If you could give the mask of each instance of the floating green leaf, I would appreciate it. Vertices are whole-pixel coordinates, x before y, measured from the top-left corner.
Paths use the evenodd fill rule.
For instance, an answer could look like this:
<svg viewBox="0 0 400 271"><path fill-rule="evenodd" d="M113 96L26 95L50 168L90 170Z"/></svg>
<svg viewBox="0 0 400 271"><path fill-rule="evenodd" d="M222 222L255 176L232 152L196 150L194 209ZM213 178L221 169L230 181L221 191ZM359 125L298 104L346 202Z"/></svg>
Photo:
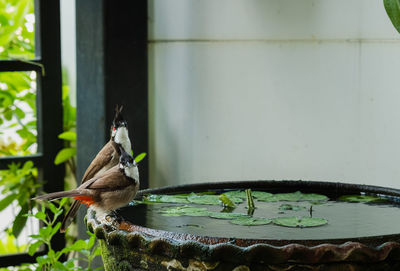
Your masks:
<svg viewBox="0 0 400 271"><path fill-rule="evenodd" d="M269 198L273 196L273 194L271 193L260 191L252 191L252 196L254 197L258 200Z"/></svg>
<svg viewBox="0 0 400 271"><path fill-rule="evenodd" d="M247 198L246 193L244 190L232 190L234 191L230 191L223 193L226 195L231 198L238 198L245 199ZM273 194L267 192L259 191L252 191L252 196L258 199L263 198L267 198L272 196Z"/></svg>
<svg viewBox="0 0 400 271"><path fill-rule="evenodd" d="M246 195L245 191L237 190L231 190L233 191L228 191L224 193L222 193L231 198L237 198L246 199Z"/></svg>
<svg viewBox="0 0 400 271"><path fill-rule="evenodd" d="M199 208L191 207L186 205L184 206L180 206L162 209L161 212L163 216L207 216L209 215L209 211L205 208Z"/></svg>
<svg viewBox="0 0 400 271"><path fill-rule="evenodd" d="M321 226L327 224L328 222L327 220L323 218L303 217L282 217L278 218L275 218L272 220L274 224L281 226L292 227L302 227L300 228L308 227L312 227Z"/></svg>
<svg viewBox="0 0 400 271"><path fill-rule="evenodd" d="M271 223L271 219L265 218L247 217L242 217L229 221L232 223L238 225L249 226L266 225L270 223Z"/></svg>
<svg viewBox="0 0 400 271"><path fill-rule="evenodd" d="M316 194L310 193L312 194L306 194L302 193L299 191L291 193L282 193L274 194L270 197L260 198L257 199L260 201L270 202L287 201L295 202L302 201L324 201L329 199L324 195Z"/></svg>
<svg viewBox="0 0 400 271"><path fill-rule="evenodd" d="M150 194L145 196L144 195L143 201L146 203L189 203L189 202L186 195L162 195L154 194Z"/></svg>
<svg viewBox="0 0 400 271"><path fill-rule="evenodd" d="M304 210L307 208L304 206L295 205L289 204L282 204L281 206L280 204L279 210L284 211L290 210L293 211L297 211Z"/></svg>
<svg viewBox="0 0 400 271"><path fill-rule="evenodd" d="M350 202L365 202L363 203L370 202L382 202L387 200L385 199L377 196L367 195L343 195L338 198L338 200Z"/></svg>
<svg viewBox="0 0 400 271"><path fill-rule="evenodd" d="M308 201L317 202L326 201L330 199L327 196L319 194L311 193L305 194L303 193L301 197L300 201Z"/></svg>
<svg viewBox="0 0 400 271"><path fill-rule="evenodd" d="M236 219L240 217L247 217L247 215L239 213L235 213L217 212L210 212L209 216L213 218L222 219Z"/></svg>
<svg viewBox="0 0 400 271"><path fill-rule="evenodd" d="M192 203L198 204L211 205L220 205L222 202L220 200L218 195L200 195L193 193L192 192L187 198L188 201Z"/></svg>

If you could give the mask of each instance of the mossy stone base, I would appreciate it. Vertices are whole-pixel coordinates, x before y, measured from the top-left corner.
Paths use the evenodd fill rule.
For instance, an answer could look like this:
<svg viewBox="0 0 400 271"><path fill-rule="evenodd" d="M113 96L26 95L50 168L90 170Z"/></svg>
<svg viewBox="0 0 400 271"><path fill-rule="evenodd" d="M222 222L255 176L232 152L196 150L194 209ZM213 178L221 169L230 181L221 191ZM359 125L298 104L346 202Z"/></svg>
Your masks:
<svg viewBox="0 0 400 271"><path fill-rule="evenodd" d="M257 264L245 265L220 262L209 263L194 259L173 259L168 257L157 255L149 255L136 249L128 250L121 246L108 244L103 240L99 240L101 248L104 266L106 271L183 271L226 271L230 270L235 271L285 271L289 270L294 271L335 271L339 270L344 271L379 271L400 270L400 263L396 262L384 262L376 264L357 264L343 263L331 264L309 265L288 264L270 265L263 265Z"/></svg>

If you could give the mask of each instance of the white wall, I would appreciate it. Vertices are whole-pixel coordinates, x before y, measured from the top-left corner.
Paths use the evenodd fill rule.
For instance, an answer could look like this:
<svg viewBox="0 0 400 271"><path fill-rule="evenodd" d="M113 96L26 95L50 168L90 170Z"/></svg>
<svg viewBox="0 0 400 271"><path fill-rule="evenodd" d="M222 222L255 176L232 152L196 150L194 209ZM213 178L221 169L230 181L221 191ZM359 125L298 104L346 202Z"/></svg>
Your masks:
<svg viewBox="0 0 400 271"><path fill-rule="evenodd" d="M400 60L400 36L391 25L381 1L365 0L149 0L150 146L150 187L206 181L218 181L268 179L296 179L338 181L400 187L400 87L399 82Z"/></svg>

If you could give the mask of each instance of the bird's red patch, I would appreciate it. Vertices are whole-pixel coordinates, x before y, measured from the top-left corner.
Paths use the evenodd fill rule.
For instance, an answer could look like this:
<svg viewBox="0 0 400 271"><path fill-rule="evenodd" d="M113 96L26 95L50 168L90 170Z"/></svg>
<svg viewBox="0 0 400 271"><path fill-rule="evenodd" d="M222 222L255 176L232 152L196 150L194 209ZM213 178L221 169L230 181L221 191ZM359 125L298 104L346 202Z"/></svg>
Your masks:
<svg viewBox="0 0 400 271"><path fill-rule="evenodd" d="M88 206L92 205L94 202L93 198L89 196L77 196L73 198L79 201L80 201Z"/></svg>

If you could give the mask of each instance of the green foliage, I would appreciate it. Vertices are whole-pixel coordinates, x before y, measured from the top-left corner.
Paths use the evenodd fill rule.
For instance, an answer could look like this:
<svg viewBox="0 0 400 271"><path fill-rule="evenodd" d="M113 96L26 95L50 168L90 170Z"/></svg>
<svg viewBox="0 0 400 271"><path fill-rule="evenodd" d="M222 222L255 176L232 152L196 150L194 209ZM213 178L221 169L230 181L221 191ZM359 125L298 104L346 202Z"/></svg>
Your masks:
<svg viewBox="0 0 400 271"><path fill-rule="evenodd" d="M73 159L76 154L76 148L74 147L67 147L69 148L64 148L58 152L55 158L54 163L57 165L66 162L70 159Z"/></svg>
<svg viewBox="0 0 400 271"><path fill-rule="evenodd" d="M17 245L17 241L15 237L10 233L9 233L5 239L0 240L0 254L20 253L21 252L25 251L27 245L23 245L19 246Z"/></svg>
<svg viewBox="0 0 400 271"><path fill-rule="evenodd" d="M10 142L10 149L0 141L0 155L25 155L31 153L30 147L36 143L36 121L32 119L32 115L36 115L36 107L35 103L36 97L33 80L35 79L35 72L0 72L0 125L8 125L1 130L12 128L16 130L17 134L24 140L22 146L17 146L14 142ZM33 0L0 0L0 59L8 59L12 58L19 59L31 59L35 57L34 48L34 13Z"/></svg>
<svg viewBox="0 0 400 271"><path fill-rule="evenodd" d="M0 59L16 58L21 59L30 59L34 58L34 17L33 13L34 11L33 0L0 0Z"/></svg>
<svg viewBox="0 0 400 271"><path fill-rule="evenodd" d="M384 6L387 13L393 25L400 34L400 0L384 0Z"/></svg>
<svg viewBox="0 0 400 271"><path fill-rule="evenodd" d="M12 232L15 237L18 237L26 223L27 218L23 215L27 213L31 206L30 198L35 195L40 184L37 183L37 169L32 166L34 166L32 161L26 161L22 167L20 164L14 164L9 165L9 170L0 170L0 185L3 189L1 193L6 196L0 201L0 211L3 210L17 200L20 210L12 223Z"/></svg>
<svg viewBox="0 0 400 271"><path fill-rule="evenodd" d="M144 153L141 153L134 158L135 162L138 163L142 160L144 159L147 154L143 152Z"/></svg>
<svg viewBox="0 0 400 271"><path fill-rule="evenodd" d="M236 206L233 200L230 199L227 195L223 194L222 194L218 196L218 198L222 203L225 206L233 208L236 207ZM241 199L237 198L237 199L241 201Z"/></svg>
<svg viewBox="0 0 400 271"><path fill-rule="evenodd" d="M51 245L51 241L53 237L59 230L61 223L56 219L63 213L63 207L68 200L63 198L57 208L52 202L47 203L47 207L51 211L52 217L47 216L45 211L46 209L44 205L41 206L41 210L32 215L30 215L44 223L44 227L40 228L39 234L32 235L30 236L33 240L28 249L29 255L33 255L44 245L46 245L48 249L48 253L43 256L36 257L37 262L35 265L37 271L46 270L92 270L91 265L94 258L100 255L100 248L95 243L95 235L89 232L90 238L87 240L76 240L73 244L58 251L54 250ZM60 262L61 256L71 253L77 254L76 256L64 262ZM79 267L74 263L79 259L84 260L88 262L88 267L86 268Z"/></svg>
<svg viewBox="0 0 400 271"><path fill-rule="evenodd" d="M70 99L69 86L63 85L62 93L63 95L62 103L63 105L63 128L64 132L57 137L64 140L64 148L59 151L56 156L54 162L57 165L64 163L69 167L69 175L73 177L74 181L77 181L75 176L76 172L76 165L75 161L76 153L76 140L77 136L75 131L76 127L76 108L71 105ZM64 80L66 82L66 73L63 74Z"/></svg>
<svg viewBox="0 0 400 271"><path fill-rule="evenodd" d="M36 113L36 95L33 86L34 72L2 72L0 75L0 125L5 126L3 129L16 129L16 133L23 139L23 143L21 147L17 149L3 147L0 151L2 155L24 155L32 153L29 149L32 145L36 143L36 122L33 117Z"/></svg>
<svg viewBox="0 0 400 271"><path fill-rule="evenodd" d="M387 201L387 199L376 196L370 195L343 195L338 198L338 200L343 201L351 202L355 203L360 202L360 203L377 202L382 202Z"/></svg>

